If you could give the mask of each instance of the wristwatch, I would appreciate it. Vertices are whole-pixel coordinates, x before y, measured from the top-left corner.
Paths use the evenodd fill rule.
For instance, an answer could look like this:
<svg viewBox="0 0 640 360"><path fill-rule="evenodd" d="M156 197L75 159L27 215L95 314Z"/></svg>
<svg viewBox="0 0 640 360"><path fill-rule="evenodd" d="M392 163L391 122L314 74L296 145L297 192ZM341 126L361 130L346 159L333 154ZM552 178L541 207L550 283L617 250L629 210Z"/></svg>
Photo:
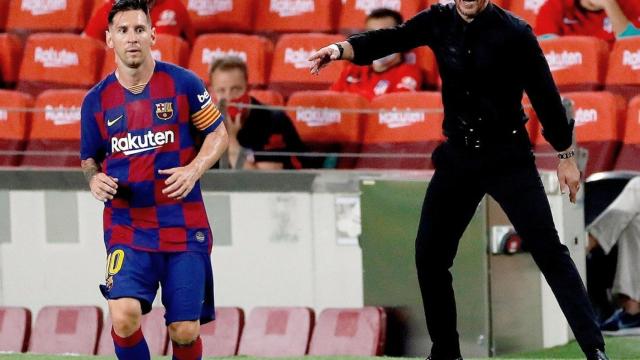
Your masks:
<svg viewBox="0 0 640 360"><path fill-rule="evenodd" d="M575 156L575 151L572 149L567 151L558 153L557 156L560 159L568 159Z"/></svg>

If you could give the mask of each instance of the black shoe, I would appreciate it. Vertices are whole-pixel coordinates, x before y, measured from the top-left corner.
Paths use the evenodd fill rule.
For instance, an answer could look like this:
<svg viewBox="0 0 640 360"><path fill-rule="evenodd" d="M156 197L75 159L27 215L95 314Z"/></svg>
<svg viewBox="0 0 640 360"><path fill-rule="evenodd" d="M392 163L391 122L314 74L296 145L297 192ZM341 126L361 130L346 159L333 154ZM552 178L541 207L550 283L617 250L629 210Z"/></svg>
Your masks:
<svg viewBox="0 0 640 360"><path fill-rule="evenodd" d="M609 359L605 352L599 349L596 349L596 351L588 357L588 360L609 360Z"/></svg>
<svg viewBox="0 0 640 360"><path fill-rule="evenodd" d="M430 355L425 359L428 360L463 360L463 358L461 357L451 358L447 359L441 358L436 358L431 355ZM605 355L605 358L602 358L608 360Z"/></svg>

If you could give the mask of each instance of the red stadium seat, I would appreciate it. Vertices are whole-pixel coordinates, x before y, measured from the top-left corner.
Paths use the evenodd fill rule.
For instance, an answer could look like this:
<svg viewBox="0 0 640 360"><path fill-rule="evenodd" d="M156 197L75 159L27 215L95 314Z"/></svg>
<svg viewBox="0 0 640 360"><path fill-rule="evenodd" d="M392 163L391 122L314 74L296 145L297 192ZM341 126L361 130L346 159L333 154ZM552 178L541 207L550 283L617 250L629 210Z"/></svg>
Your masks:
<svg viewBox="0 0 640 360"><path fill-rule="evenodd" d="M86 355L93 355L96 349L98 337L102 327L102 312L100 308L93 306L46 306L39 311L33 330L29 351L34 353L51 354L64 354L68 353Z"/></svg>
<svg viewBox="0 0 640 360"><path fill-rule="evenodd" d="M251 90L249 94L260 102L266 105L280 106L284 106L284 100L283 96L279 92L272 90Z"/></svg>
<svg viewBox="0 0 640 360"><path fill-rule="evenodd" d="M602 89L605 79L609 48L607 43L603 40L591 37L575 36L565 36L539 41L553 75L555 81L559 89L564 92L575 91L590 91Z"/></svg>
<svg viewBox="0 0 640 360"><path fill-rule="evenodd" d="M358 309L325 309L320 314L314 329L309 348L309 355L322 356L334 355L347 356L383 356L386 330L386 315L383 309L376 307L365 307Z"/></svg>
<svg viewBox="0 0 640 360"><path fill-rule="evenodd" d="M97 40L72 34L34 34L28 38L19 74L18 90L24 91L36 95L45 89L56 88L90 88L98 81L105 53L104 45Z"/></svg>
<svg viewBox="0 0 640 360"><path fill-rule="evenodd" d="M267 39L263 37L254 35L232 34L208 34L199 36L194 45L189 63L189 68L193 71L209 85L209 70L212 63L215 59L226 56L236 56L244 60L247 64L249 74L249 85L263 86L267 84L268 78L268 70L273 50L273 44Z"/></svg>
<svg viewBox="0 0 640 360"><path fill-rule="evenodd" d="M154 307L151 312L143 316L141 323L142 331L152 356L161 356L167 354L168 342L168 332L165 324L164 315L164 308L158 307ZM96 355L113 355L115 351L111 334L112 324L111 320L108 316L103 327L97 349Z"/></svg>
<svg viewBox="0 0 640 360"><path fill-rule="evenodd" d="M340 4L340 0L259 0L257 3L255 25L255 30L262 33L277 32L275 33L296 32L334 32L337 28L337 22L339 18Z"/></svg>
<svg viewBox="0 0 640 360"><path fill-rule="evenodd" d="M300 307L256 307L251 312L242 335L238 353L244 355L266 357L285 357L302 356L306 354L315 315L311 309Z"/></svg>
<svg viewBox="0 0 640 360"><path fill-rule="evenodd" d="M640 171L640 96L636 96L629 104L624 133L623 144L616 161L615 170L627 170Z"/></svg>
<svg viewBox="0 0 640 360"><path fill-rule="evenodd" d="M13 154L0 154L0 166L18 166L21 162L22 156L19 152L24 152L26 145L26 141L31 124L31 112L10 110L6 108L22 109L31 108L33 105L33 98L27 94L13 91L0 90L0 151L17 152Z"/></svg>
<svg viewBox="0 0 640 360"><path fill-rule="evenodd" d="M640 37L631 37L616 40L613 49L609 58L609 68L606 79L606 90L614 92L623 95L626 99L630 99L640 92Z"/></svg>
<svg viewBox="0 0 640 360"><path fill-rule="evenodd" d="M302 140L311 151L345 153L359 153L362 137L362 129L366 116L361 113L356 113L352 111L369 107L366 99L356 94L327 91L304 91L292 94L287 105L291 107L300 107L294 111L290 111L288 114ZM355 159L351 157L345 157L338 162L337 167L342 168L352 168L355 164ZM352 112L342 112L337 109L348 109Z"/></svg>
<svg viewBox="0 0 640 360"><path fill-rule="evenodd" d="M48 90L44 92L36 99L35 108L45 110L35 112L34 115L26 149L21 165L35 167L69 167L78 168L80 164L79 154L80 148L80 118L81 106L86 90Z"/></svg>
<svg viewBox="0 0 640 360"><path fill-rule="evenodd" d="M21 40L18 36L11 34L0 34L0 85L5 84L12 86L17 82L19 69L23 51L23 44Z"/></svg>
<svg viewBox="0 0 640 360"><path fill-rule="evenodd" d="M32 318L30 310L26 308L14 307L0 307L0 353L7 352L14 352L18 353L26 351L29 343L29 339L31 332L31 324Z"/></svg>
<svg viewBox="0 0 640 360"><path fill-rule="evenodd" d="M1 32L5 31L6 27L8 13L9 11L9 0L0 0L0 32Z"/></svg>
<svg viewBox="0 0 640 360"><path fill-rule="evenodd" d="M522 103L525 113L529 119L525 125L531 142L533 144L537 143L540 125L539 120L535 111L532 106L528 97L524 96Z"/></svg>
<svg viewBox="0 0 640 360"><path fill-rule="evenodd" d="M182 0L189 13L195 28L198 33L207 33L223 31L248 33L253 31L254 10L256 6L256 2L265 0Z"/></svg>
<svg viewBox="0 0 640 360"><path fill-rule="evenodd" d="M244 324L244 313L242 309L234 307L218 307L216 310L216 320L207 324L201 326L201 336L203 344L203 356L210 357L233 356L237 354L240 338Z"/></svg>
<svg viewBox="0 0 640 360"><path fill-rule="evenodd" d="M7 20L7 30L14 32L25 32L25 33L50 31L59 32L80 32L84 29L87 17L91 10L94 2L84 1L49 1L27 0L10 0L10 5Z"/></svg>
<svg viewBox="0 0 640 360"><path fill-rule="evenodd" d="M508 9L516 15L521 18L534 27L536 23L536 18L542 6L548 0L508 0Z"/></svg>
<svg viewBox="0 0 640 360"><path fill-rule="evenodd" d="M307 61L308 57L316 51L327 45L345 39L339 35L315 34L288 34L282 36L276 45L274 57L271 70L271 74L269 87L278 90L287 98L293 91L302 90L324 90L329 88L330 84L337 80L344 65L339 63L332 63L322 70L319 75L312 75L310 72L311 62Z"/></svg>
<svg viewBox="0 0 640 360"><path fill-rule="evenodd" d="M578 146L588 149L589 156L585 172L585 177L597 172L612 170L621 143L623 130L622 121L624 110L624 99L611 93L605 92L579 92L562 94L574 103L576 139ZM556 152L544 139L540 132L535 147L535 152L542 154L548 154L552 156L538 156L536 162L539 168L552 170L556 169L558 161L555 156Z"/></svg>
<svg viewBox="0 0 640 360"><path fill-rule="evenodd" d="M429 169L433 168L430 155L443 140L442 129L442 122L444 115L440 93L432 92L417 92L415 93L394 93L381 96L372 100L371 107L382 110L378 113L370 114L364 128L363 144L361 151L364 155L380 153L388 155L394 154L399 157L361 157L356 164L356 168L381 169ZM402 112L406 109L429 109L429 112L414 111L408 112ZM421 157L401 157L401 154L417 154Z"/></svg>
<svg viewBox="0 0 640 360"><path fill-rule="evenodd" d="M400 12L406 21L423 9L423 0L374 0L370 1L352 0L343 0L342 10L340 15L339 28L340 31L346 34L364 31L366 18L373 10L380 8L386 8Z"/></svg>

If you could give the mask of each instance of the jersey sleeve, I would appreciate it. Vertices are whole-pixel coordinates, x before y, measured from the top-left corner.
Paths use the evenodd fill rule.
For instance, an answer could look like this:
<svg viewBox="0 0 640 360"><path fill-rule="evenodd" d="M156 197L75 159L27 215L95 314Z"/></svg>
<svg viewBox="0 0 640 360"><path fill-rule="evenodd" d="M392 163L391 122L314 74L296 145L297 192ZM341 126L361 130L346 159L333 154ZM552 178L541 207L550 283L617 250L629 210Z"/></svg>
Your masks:
<svg viewBox="0 0 640 360"><path fill-rule="evenodd" d="M555 0L549 0L541 7L536 19L534 31L537 36L550 35L563 35L561 26L564 12L561 1Z"/></svg>
<svg viewBox="0 0 640 360"><path fill-rule="evenodd" d="M421 71L419 67L411 64L400 65L402 66L399 78L398 77L395 91L400 92L413 92L421 90L422 86L422 75Z"/></svg>
<svg viewBox="0 0 640 360"><path fill-rule="evenodd" d="M112 4L110 3L106 3L97 10L87 23L87 25L84 30L84 34L88 36L104 42L105 40L105 32L108 27L108 19L107 19L109 12L112 8Z"/></svg>
<svg viewBox="0 0 640 360"><path fill-rule="evenodd" d="M80 154L81 160L94 159L97 163L101 162L105 155L103 144L104 140L100 131L95 114L96 102L91 94L89 94L84 98L81 108L81 149Z"/></svg>
<svg viewBox="0 0 640 360"><path fill-rule="evenodd" d="M213 132L223 121L223 116L214 104L211 97L202 80L199 79L195 74L188 72L186 85L187 87L186 91L190 110L190 119L194 127L205 134Z"/></svg>

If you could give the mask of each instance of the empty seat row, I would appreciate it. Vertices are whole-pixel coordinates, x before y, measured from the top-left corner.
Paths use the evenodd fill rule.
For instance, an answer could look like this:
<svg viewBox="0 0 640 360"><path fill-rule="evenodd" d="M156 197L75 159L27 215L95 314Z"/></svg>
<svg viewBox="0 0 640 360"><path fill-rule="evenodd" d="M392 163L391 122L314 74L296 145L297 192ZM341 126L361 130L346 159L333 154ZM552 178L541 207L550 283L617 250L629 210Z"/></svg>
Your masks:
<svg viewBox="0 0 640 360"><path fill-rule="evenodd" d="M383 355L386 331L386 315L382 308L374 307L352 308L331 308L323 310L316 321L313 310L303 307L257 307L252 310L245 324L244 311L236 307L221 307L216 310L216 320L201 327L204 356L232 356L237 354L266 357L301 356L306 354L317 355L349 355L370 356ZM40 310L31 330L31 313L28 309L19 307L0 307L0 352L26 352L50 354L114 355L114 348L111 335L111 322L97 306L48 306ZM164 316L164 308L153 308L151 312L142 318L141 327L152 356L164 355L171 352Z"/></svg>

